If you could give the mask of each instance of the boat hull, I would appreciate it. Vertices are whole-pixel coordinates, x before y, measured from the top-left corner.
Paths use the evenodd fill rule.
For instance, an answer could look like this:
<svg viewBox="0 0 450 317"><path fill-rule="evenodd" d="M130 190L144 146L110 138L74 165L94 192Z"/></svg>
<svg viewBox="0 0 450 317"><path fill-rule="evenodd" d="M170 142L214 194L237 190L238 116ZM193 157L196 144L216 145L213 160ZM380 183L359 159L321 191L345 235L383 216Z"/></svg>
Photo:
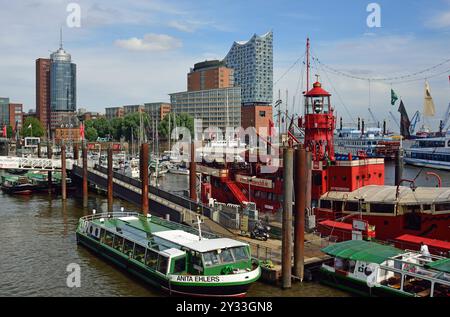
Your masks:
<svg viewBox="0 0 450 317"><path fill-rule="evenodd" d="M436 161L417 159L409 158L404 158L405 163L411 165L419 167L424 167L432 169L436 169L450 171L450 162L446 162Z"/></svg>
<svg viewBox="0 0 450 317"><path fill-rule="evenodd" d="M97 242L96 241L78 232L76 234L78 243L104 258L110 261L127 272L137 277L153 287L159 288L170 295L202 297L244 297L254 280L251 280L242 284L230 285L211 285L205 286L170 282L168 278L164 275L145 268L141 265L129 259L112 249Z"/></svg>
<svg viewBox="0 0 450 317"><path fill-rule="evenodd" d="M331 272L321 267L319 274L320 283L349 292L362 296L385 297L411 297L414 295L407 293L403 292L395 289L383 286L378 286L370 287L364 282L335 272Z"/></svg>

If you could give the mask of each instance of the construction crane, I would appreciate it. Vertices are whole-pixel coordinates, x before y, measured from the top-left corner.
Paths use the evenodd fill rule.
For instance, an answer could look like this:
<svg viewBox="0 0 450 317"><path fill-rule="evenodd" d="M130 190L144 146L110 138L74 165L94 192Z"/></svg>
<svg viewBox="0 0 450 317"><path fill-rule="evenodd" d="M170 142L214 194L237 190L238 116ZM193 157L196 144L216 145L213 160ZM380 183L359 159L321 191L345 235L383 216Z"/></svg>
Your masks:
<svg viewBox="0 0 450 317"><path fill-rule="evenodd" d="M414 134L417 123L420 121L420 112L418 111L416 111L413 116L411 120L410 129L409 129L410 134Z"/></svg>
<svg viewBox="0 0 450 317"><path fill-rule="evenodd" d="M375 125L379 124L379 122L372 111L370 107L369 106L368 110L371 117Z"/></svg>
<svg viewBox="0 0 450 317"><path fill-rule="evenodd" d="M391 111L389 111L389 113L391 117L398 127L400 130L400 125L399 121Z"/></svg>

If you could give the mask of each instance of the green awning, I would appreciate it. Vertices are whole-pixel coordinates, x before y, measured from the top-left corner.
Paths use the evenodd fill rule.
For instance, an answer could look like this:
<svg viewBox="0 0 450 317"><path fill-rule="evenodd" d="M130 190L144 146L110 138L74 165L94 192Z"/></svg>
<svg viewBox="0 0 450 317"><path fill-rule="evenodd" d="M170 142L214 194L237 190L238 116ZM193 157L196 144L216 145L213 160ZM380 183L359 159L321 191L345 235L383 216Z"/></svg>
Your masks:
<svg viewBox="0 0 450 317"><path fill-rule="evenodd" d="M446 259L443 259L426 264L425 266L429 268L444 272L449 273L450 273L450 259L448 258L444 258Z"/></svg>
<svg viewBox="0 0 450 317"><path fill-rule="evenodd" d="M323 252L327 254L332 256L351 260L360 261L364 261L370 263L375 263L380 264L389 258L395 256L399 254L404 253L404 251L390 246L362 240L349 240L331 245L322 249Z"/></svg>

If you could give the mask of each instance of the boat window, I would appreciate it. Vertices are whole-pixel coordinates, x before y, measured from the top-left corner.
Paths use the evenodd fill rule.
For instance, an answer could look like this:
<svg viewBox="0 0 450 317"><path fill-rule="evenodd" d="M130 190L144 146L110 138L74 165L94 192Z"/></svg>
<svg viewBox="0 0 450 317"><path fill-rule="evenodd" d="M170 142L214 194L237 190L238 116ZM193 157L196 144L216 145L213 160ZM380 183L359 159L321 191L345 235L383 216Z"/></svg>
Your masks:
<svg viewBox="0 0 450 317"><path fill-rule="evenodd" d="M172 273L181 273L186 271L186 259L185 257L181 257L183 258L176 259L174 263L174 272Z"/></svg>
<svg viewBox="0 0 450 317"><path fill-rule="evenodd" d="M111 247L113 246L114 234L112 232L106 231L104 242L107 245Z"/></svg>
<svg viewBox="0 0 450 317"><path fill-rule="evenodd" d="M234 257L236 261L247 260L249 259L249 257L247 253L247 248L245 247L235 247L237 248L233 248L232 250L234 254Z"/></svg>
<svg viewBox="0 0 450 317"><path fill-rule="evenodd" d="M450 297L450 286L446 285L436 282L434 286L433 298L434 297Z"/></svg>
<svg viewBox="0 0 450 317"><path fill-rule="evenodd" d="M145 259L145 254L146 248L140 245L136 244L135 247L134 257L133 258L138 261L142 263L144 263Z"/></svg>
<svg viewBox="0 0 450 317"><path fill-rule="evenodd" d="M359 203L357 202L353 202L349 201L345 203L345 205L344 210L347 211L359 211Z"/></svg>
<svg viewBox="0 0 450 317"><path fill-rule="evenodd" d="M167 273L168 263L168 257L160 255L159 256L157 271L163 274L165 274Z"/></svg>
<svg viewBox="0 0 450 317"><path fill-rule="evenodd" d="M123 250L124 250L123 252L130 257L132 256L134 247L134 242L127 240L125 240Z"/></svg>
<svg viewBox="0 0 450 317"><path fill-rule="evenodd" d="M320 200L320 208L331 209L331 200Z"/></svg>
<svg viewBox="0 0 450 317"><path fill-rule="evenodd" d="M431 209L431 205L429 204L424 204L423 207L423 211L430 211Z"/></svg>
<svg viewBox="0 0 450 317"><path fill-rule="evenodd" d="M158 261L158 253L152 250L148 249L147 250L145 261L145 264L150 268L154 270L156 270Z"/></svg>
<svg viewBox="0 0 450 317"><path fill-rule="evenodd" d="M408 275L404 275L403 287L403 291L417 295L421 297L429 297L431 292L431 282L432 281Z"/></svg>
<svg viewBox="0 0 450 317"><path fill-rule="evenodd" d="M219 258L217 254L217 251L212 251L204 253L203 254L203 261L206 267L216 265L220 263L219 260Z"/></svg>
<svg viewBox="0 0 450 317"><path fill-rule="evenodd" d="M370 206L370 212L375 213L394 213L395 209L395 208L394 204L385 204L375 203L371 203Z"/></svg>
<svg viewBox="0 0 450 317"><path fill-rule="evenodd" d="M113 247L117 250L121 252L123 252L123 248L124 238L119 236L115 236L114 241L114 245Z"/></svg>
<svg viewBox="0 0 450 317"><path fill-rule="evenodd" d="M230 249L222 249L220 253L219 254L220 262L223 263L227 263L234 262L234 259L232 253Z"/></svg>
<svg viewBox="0 0 450 317"><path fill-rule="evenodd" d="M446 211L450 210L450 203L442 203L438 204L435 204L435 211Z"/></svg>
<svg viewBox="0 0 450 317"><path fill-rule="evenodd" d="M342 211L343 201L333 201L333 211Z"/></svg>
<svg viewBox="0 0 450 317"><path fill-rule="evenodd" d="M399 290L400 290L401 286L401 274L399 273L384 269L380 269L379 272L379 277L381 281L380 284L384 286Z"/></svg>

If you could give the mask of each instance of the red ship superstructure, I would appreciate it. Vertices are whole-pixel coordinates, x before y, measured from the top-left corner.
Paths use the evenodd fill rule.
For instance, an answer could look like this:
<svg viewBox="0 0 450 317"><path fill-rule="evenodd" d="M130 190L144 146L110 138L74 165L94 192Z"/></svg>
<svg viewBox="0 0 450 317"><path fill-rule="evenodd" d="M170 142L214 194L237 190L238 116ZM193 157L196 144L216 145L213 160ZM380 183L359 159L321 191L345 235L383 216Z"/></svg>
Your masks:
<svg viewBox="0 0 450 317"><path fill-rule="evenodd" d="M304 146L312 155L312 168L311 199L317 230L324 235L333 235L339 240L352 239L353 220L357 219L366 224L363 233L368 237L376 237L385 240L394 239L403 234L413 235L450 241L450 189L441 189L433 195L433 189L384 186L385 172L384 158L367 158L362 152L358 155L336 155L334 151L334 135L336 120L331 100L331 94L325 90L318 78L311 89L304 91L305 105L304 114L298 121L298 127L304 131ZM252 201L260 213L269 213L281 219L283 197L283 166L270 170L264 160L249 163L250 149L244 152L240 153L246 162L227 162L218 160L208 163L202 162L196 167L202 174L201 196L204 203L208 203L211 198L223 203L230 203L244 205ZM307 48L307 88L309 85L309 39ZM299 142L289 131L290 143Z"/></svg>

